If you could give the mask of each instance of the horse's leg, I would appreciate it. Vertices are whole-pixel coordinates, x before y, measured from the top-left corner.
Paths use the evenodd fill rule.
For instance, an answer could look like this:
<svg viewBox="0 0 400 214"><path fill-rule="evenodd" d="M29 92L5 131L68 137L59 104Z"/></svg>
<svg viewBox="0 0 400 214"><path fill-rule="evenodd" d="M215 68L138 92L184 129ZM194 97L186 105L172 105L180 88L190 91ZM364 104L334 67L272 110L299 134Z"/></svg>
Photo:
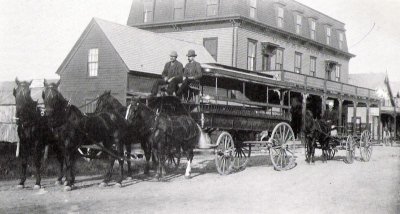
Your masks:
<svg viewBox="0 0 400 214"><path fill-rule="evenodd" d="M61 185L62 183L62 179L64 175L63 171L64 167L64 157L63 153L59 148L55 148L56 150L56 157L58 161L60 169L59 167L59 173L57 179L58 180L54 183L57 185Z"/></svg>
<svg viewBox="0 0 400 214"><path fill-rule="evenodd" d="M43 146L42 142L35 142L36 145L34 153L34 162L36 170L35 172L36 182L34 186L34 189L40 189L41 187L41 158L43 154L44 144Z"/></svg>
<svg viewBox="0 0 400 214"><path fill-rule="evenodd" d="M141 144L141 146L144 151L146 160L146 164L144 170L144 174L148 175L149 174L150 164L150 159L152 155L151 152L151 147L148 145L146 141L142 141Z"/></svg>
<svg viewBox="0 0 400 214"><path fill-rule="evenodd" d="M66 180L64 189L65 191L69 191L72 190L73 180L73 170L72 172L73 164L73 155L74 151L70 148L66 148L65 158L66 172Z"/></svg>
<svg viewBox="0 0 400 214"><path fill-rule="evenodd" d="M130 160L131 154L131 144L128 140L125 144L125 146L127 153L127 172L128 170L127 175L128 177L127 178L128 180L132 180L131 162Z"/></svg>
<svg viewBox="0 0 400 214"><path fill-rule="evenodd" d="M118 146L117 150L118 148L118 153L117 153L120 157L118 160L119 165L120 169L120 173L119 177L120 176L118 180L117 181L116 187L117 185L117 187L121 187L122 186L123 176L123 170L124 160L122 159L120 158L123 157L124 155L124 146L122 142L123 141L121 141L117 139L116 141L116 145L118 145L117 148Z"/></svg>
<svg viewBox="0 0 400 214"><path fill-rule="evenodd" d="M311 164L314 164L315 162L315 155L314 157L315 153L315 151L316 143L314 138L311 142L310 146L311 152L310 157L311 155Z"/></svg>
<svg viewBox="0 0 400 214"><path fill-rule="evenodd" d="M306 139L306 162L309 163L310 163L311 150L310 145L311 140L307 138Z"/></svg>
<svg viewBox="0 0 400 214"><path fill-rule="evenodd" d="M108 185L106 184L111 180L113 168L115 160L115 158L110 155L108 155L109 167L101 184L100 183L100 187L104 187ZM106 149L110 151L113 151L109 143L110 142L103 142Z"/></svg>
<svg viewBox="0 0 400 214"><path fill-rule="evenodd" d="M185 178L189 179L190 177L191 179L191 163L193 159L194 155L193 149L189 149L186 153L187 153L187 166L185 174Z"/></svg>
<svg viewBox="0 0 400 214"><path fill-rule="evenodd" d="M18 189L20 189L24 188L24 184L26 180L26 175L28 156L29 154L27 146L25 140L20 140L20 151L21 169L20 180L18 185L17 186Z"/></svg>

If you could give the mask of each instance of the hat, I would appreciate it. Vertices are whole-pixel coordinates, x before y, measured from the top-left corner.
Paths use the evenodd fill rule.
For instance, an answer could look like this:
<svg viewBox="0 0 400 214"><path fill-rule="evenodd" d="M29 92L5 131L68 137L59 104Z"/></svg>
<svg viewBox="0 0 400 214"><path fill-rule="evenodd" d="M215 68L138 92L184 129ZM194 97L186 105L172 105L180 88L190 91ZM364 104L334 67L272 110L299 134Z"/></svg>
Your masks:
<svg viewBox="0 0 400 214"><path fill-rule="evenodd" d="M192 56L197 56L194 50L190 49L188 52L187 56L189 57Z"/></svg>
<svg viewBox="0 0 400 214"><path fill-rule="evenodd" d="M177 57L178 55L176 51L171 51L170 54L171 57Z"/></svg>

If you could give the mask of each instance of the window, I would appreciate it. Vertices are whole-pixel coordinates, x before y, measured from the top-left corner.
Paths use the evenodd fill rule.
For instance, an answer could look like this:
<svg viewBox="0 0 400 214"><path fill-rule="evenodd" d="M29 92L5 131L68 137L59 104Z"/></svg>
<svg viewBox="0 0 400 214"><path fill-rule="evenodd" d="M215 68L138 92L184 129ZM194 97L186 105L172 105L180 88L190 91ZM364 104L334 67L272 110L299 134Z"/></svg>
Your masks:
<svg viewBox="0 0 400 214"><path fill-rule="evenodd" d="M204 38L203 41L203 45L213 58L217 61L218 45L218 38L216 37L212 38Z"/></svg>
<svg viewBox="0 0 400 214"><path fill-rule="evenodd" d="M90 77L93 77L98 75L98 50L96 47L95 49L91 49L89 50L88 59L88 73Z"/></svg>
<svg viewBox="0 0 400 214"><path fill-rule="evenodd" d="M256 18L257 4L257 0L249 0L250 10L250 18Z"/></svg>
<svg viewBox="0 0 400 214"><path fill-rule="evenodd" d="M341 67L341 65L336 65L335 68L336 66L335 73L335 81L338 81L339 83L340 79Z"/></svg>
<svg viewBox="0 0 400 214"><path fill-rule="evenodd" d="M214 16L218 15L218 10L219 0L207 0L207 16Z"/></svg>
<svg viewBox="0 0 400 214"><path fill-rule="evenodd" d="M154 4L153 0L146 0L144 1L143 18L143 22L145 23L153 21L153 12Z"/></svg>
<svg viewBox="0 0 400 214"><path fill-rule="evenodd" d="M265 71L271 70L271 61L272 57L270 55L264 54L262 56L262 70Z"/></svg>
<svg viewBox="0 0 400 214"><path fill-rule="evenodd" d="M96 104L97 102L93 100L97 99L95 98L91 99L85 99L85 113L92 113L94 112L96 108Z"/></svg>
<svg viewBox="0 0 400 214"><path fill-rule="evenodd" d="M175 0L174 3L174 20L179 20L184 19L185 7L185 0Z"/></svg>
<svg viewBox="0 0 400 214"><path fill-rule="evenodd" d="M329 45L330 45L331 37L331 28L330 27L326 27L326 44Z"/></svg>
<svg viewBox="0 0 400 214"><path fill-rule="evenodd" d="M311 56L310 59L310 75L315 77L316 75L316 57Z"/></svg>
<svg viewBox="0 0 400 214"><path fill-rule="evenodd" d="M296 16L296 34L301 34L302 24L302 16L298 14Z"/></svg>
<svg viewBox="0 0 400 214"><path fill-rule="evenodd" d="M247 60L247 69L253 71L256 69L256 53L257 41L249 39L248 42Z"/></svg>
<svg viewBox="0 0 400 214"><path fill-rule="evenodd" d="M302 54L298 52L295 52L295 65L294 72L297 73L301 73L302 61Z"/></svg>
<svg viewBox="0 0 400 214"><path fill-rule="evenodd" d="M275 70L283 70L283 50L282 48L278 48L276 51L276 59Z"/></svg>
<svg viewBox="0 0 400 214"><path fill-rule="evenodd" d="M310 27L311 25L310 30L310 37L312 40L316 40L316 22L315 20L311 20L310 23Z"/></svg>
<svg viewBox="0 0 400 214"><path fill-rule="evenodd" d="M283 28L284 26L284 9L282 7L278 7L278 12L277 21L277 25L279 28Z"/></svg>
<svg viewBox="0 0 400 214"><path fill-rule="evenodd" d="M344 40L344 36L343 32L339 32L339 49L341 49L342 51L343 47Z"/></svg>

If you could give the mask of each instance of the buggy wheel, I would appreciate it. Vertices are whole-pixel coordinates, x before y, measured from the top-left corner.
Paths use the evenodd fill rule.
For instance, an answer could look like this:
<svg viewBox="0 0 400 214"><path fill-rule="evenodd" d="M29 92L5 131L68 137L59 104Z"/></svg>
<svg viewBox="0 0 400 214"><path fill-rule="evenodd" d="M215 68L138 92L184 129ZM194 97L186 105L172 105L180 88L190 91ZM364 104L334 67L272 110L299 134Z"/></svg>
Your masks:
<svg viewBox="0 0 400 214"><path fill-rule="evenodd" d="M274 166L275 170L279 171L288 170L295 166L294 147L294 140L295 140L293 131L291 127L287 123L283 122L276 125L271 135L270 142L273 145L270 145L269 152L271 161Z"/></svg>
<svg viewBox="0 0 400 214"><path fill-rule="evenodd" d="M234 158L234 154L235 150L234 143L232 136L227 132L222 132L219 136L216 143L215 154L215 159L217 171L222 175L226 175L230 173L231 172Z"/></svg>
<svg viewBox="0 0 400 214"><path fill-rule="evenodd" d="M355 143L354 139L352 135L348 135L347 139L346 140L346 163L351 164L354 162L355 150Z"/></svg>
<svg viewBox="0 0 400 214"><path fill-rule="evenodd" d="M360 151L361 159L366 162L368 162L370 159L372 154L372 150L371 135L369 131L367 130L366 130L362 132L360 140Z"/></svg>
<svg viewBox="0 0 400 214"><path fill-rule="evenodd" d="M251 146L249 145L248 147L242 143L240 141L235 147L234 157L233 162L233 169L238 170L244 170L248 162L249 158L251 154Z"/></svg>

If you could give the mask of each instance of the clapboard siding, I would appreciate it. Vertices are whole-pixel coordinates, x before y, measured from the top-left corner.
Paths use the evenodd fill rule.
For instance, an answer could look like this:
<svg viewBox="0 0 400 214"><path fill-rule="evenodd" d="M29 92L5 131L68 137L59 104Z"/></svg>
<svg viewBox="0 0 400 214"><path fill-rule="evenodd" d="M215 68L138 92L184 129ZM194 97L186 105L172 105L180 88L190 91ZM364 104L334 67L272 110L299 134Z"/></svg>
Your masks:
<svg viewBox="0 0 400 214"><path fill-rule="evenodd" d="M83 39L81 44L77 44L78 46L75 53L72 56L69 61L64 67L60 74L61 83L60 88L65 98L70 99L72 104L79 106L83 105L85 103L85 99L92 99L101 94L106 90L111 90L113 94L120 99L120 102L125 103L125 97L127 81L127 69L99 27L95 24L93 24L87 34L85 39ZM98 77L89 77L88 74L87 63L89 50L93 48L99 48L99 62Z"/></svg>
<svg viewBox="0 0 400 214"><path fill-rule="evenodd" d="M161 33L161 35L180 40L182 40L201 45L203 45L203 39L205 38L218 37L218 47L217 62L221 64L232 66L232 48L233 42L232 38L233 34L233 27L228 27L230 28L210 29L206 30L184 31L175 32ZM185 65L187 61L185 56L179 56L178 60L179 60Z"/></svg>
<svg viewBox="0 0 400 214"><path fill-rule="evenodd" d="M280 39L275 35L269 35L255 32L247 29L239 28L238 31L238 62L237 67L247 69L247 45L248 39L257 40L256 67L257 71L262 69L262 55L261 42L268 42L273 43L278 45L284 49L283 69L289 71L294 71L294 62L295 52L299 52L302 53L302 74L310 75L310 57L313 56L317 58L317 72L316 76L321 78L325 78L325 60L331 60L336 61L342 66L341 77L341 82L347 83L348 75L348 60L342 57L338 57L337 55L329 54L328 52L324 53L316 48L304 45L301 44L295 41L289 41L286 39ZM334 73L332 73L332 79L334 79ZM273 62L275 61L273 58Z"/></svg>

